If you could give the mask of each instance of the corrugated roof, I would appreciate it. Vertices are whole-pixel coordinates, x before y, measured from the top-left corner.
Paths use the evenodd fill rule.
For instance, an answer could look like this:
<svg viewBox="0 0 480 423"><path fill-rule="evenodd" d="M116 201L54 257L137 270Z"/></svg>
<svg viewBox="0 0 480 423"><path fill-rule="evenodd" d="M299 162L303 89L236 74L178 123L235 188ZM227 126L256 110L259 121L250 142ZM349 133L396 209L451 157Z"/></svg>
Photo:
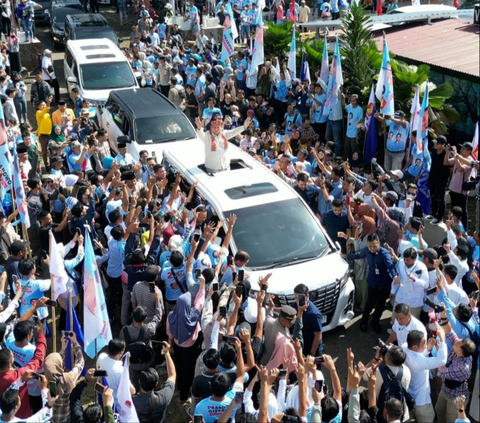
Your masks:
<svg viewBox="0 0 480 423"><path fill-rule="evenodd" d="M402 26L390 29L386 31L389 50L399 56L405 58L478 77L480 73L479 35L480 29L478 25L452 18L435 22L431 25L426 24L415 26ZM381 51L383 36L374 37Z"/></svg>

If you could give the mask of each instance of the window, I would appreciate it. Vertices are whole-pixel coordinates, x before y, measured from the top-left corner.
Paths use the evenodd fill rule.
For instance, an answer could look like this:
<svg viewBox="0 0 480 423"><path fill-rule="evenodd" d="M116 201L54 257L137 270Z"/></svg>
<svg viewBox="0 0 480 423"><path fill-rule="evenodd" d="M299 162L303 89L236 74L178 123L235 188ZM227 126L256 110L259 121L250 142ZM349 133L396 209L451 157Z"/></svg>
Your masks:
<svg viewBox="0 0 480 423"><path fill-rule="evenodd" d="M70 50L67 47L66 54L66 60L67 64L71 69L73 62L73 57Z"/></svg>
<svg viewBox="0 0 480 423"><path fill-rule="evenodd" d="M195 137L196 135L190 123L187 119L184 114L178 114L174 115L170 115L136 119L135 124L135 140L140 144L149 144L180 140L191 139Z"/></svg>
<svg viewBox="0 0 480 423"><path fill-rule="evenodd" d="M306 206L297 198L281 201L239 209L234 209L222 212L226 216L236 213L237 221L233 230L232 238L237 250L247 250L251 258L247 267L254 269L264 269L276 267L297 261L310 260L322 255L328 247L327 241L318 223L313 217Z"/></svg>
<svg viewBox="0 0 480 423"><path fill-rule="evenodd" d="M127 61L121 61L119 62L108 62L90 63L82 64L80 67L80 82L84 89L89 90L102 90L124 88L136 86L136 80L133 74L133 72Z"/></svg>
<svg viewBox="0 0 480 423"><path fill-rule="evenodd" d="M232 188L225 190L225 193L230 199L235 200L247 198L254 196L267 194L277 192L278 190L273 184L269 183L256 183L258 184L245 185Z"/></svg>

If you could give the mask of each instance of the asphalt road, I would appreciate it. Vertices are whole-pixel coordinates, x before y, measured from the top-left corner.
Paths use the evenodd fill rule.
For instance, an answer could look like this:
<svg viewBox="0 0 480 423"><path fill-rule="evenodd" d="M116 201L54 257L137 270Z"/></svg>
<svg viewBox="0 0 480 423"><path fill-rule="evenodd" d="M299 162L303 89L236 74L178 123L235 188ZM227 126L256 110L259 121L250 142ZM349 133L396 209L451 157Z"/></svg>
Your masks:
<svg viewBox="0 0 480 423"><path fill-rule="evenodd" d="M358 321L361 316L357 316L344 327L340 327L324 334L324 347L325 353L337 358L336 365L343 385L346 386L347 375L346 366L346 349L350 347L354 350L356 361L361 361L366 364L372 357L372 348L376 343L376 341L379 336L370 329L365 333L360 331ZM52 50L55 69L60 86L62 98L68 98L63 71L63 63L64 53L63 49L53 48L53 44L49 32L48 27L36 27L36 35L42 44L42 50L47 48ZM382 337L385 340L388 336L386 330L391 326L389 324L391 312L385 310L381 324L384 330ZM30 110L30 122L35 122L33 114L33 110Z"/></svg>

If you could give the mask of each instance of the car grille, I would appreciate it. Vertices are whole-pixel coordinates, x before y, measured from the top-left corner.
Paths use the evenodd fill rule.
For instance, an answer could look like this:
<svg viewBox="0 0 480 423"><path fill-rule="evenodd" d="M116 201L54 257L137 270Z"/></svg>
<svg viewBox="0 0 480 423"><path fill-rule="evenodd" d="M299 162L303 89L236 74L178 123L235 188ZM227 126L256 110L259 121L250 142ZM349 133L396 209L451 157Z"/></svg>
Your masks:
<svg viewBox="0 0 480 423"><path fill-rule="evenodd" d="M341 282L342 281L338 280L335 282L327 285L320 288L309 293L310 299L321 312L323 315L327 315L335 311L339 296L341 288ZM295 297L293 293L292 295L278 295L277 297L281 305L287 304L295 301Z"/></svg>

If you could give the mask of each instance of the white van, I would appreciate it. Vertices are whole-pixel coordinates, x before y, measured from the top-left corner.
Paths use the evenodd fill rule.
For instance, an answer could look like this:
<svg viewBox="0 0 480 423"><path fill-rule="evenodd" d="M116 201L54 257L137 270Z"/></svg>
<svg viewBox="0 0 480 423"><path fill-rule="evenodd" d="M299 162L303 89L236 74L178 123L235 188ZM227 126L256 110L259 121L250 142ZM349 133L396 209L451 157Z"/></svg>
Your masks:
<svg viewBox="0 0 480 423"><path fill-rule="evenodd" d="M127 59L120 49L109 39L103 38L101 39L69 40L66 45L64 60L64 73L69 95L71 88L76 87L79 89L80 95L83 99L88 99L94 105L100 104L106 102L111 91L121 89L138 87L138 83L133 71Z"/></svg>
<svg viewBox="0 0 480 423"><path fill-rule="evenodd" d="M311 299L322 313L324 332L345 324L354 316L354 285L349 276L348 264L343 260L337 247L329 238L310 208L294 190L273 173L234 145L228 146L232 169L214 174L209 174L205 171L203 142L197 139L164 144L163 149L164 164L169 171L179 172L189 184L197 182L197 193L205 204L209 204L221 219L227 220L230 214L236 214L237 220L233 231L230 249L233 255L239 250L246 250L251 255L247 270L252 289L258 291L258 278L272 272L268 292L276 295L281 305L294 301L293 288L301 282L309 287Z"/></svg>

